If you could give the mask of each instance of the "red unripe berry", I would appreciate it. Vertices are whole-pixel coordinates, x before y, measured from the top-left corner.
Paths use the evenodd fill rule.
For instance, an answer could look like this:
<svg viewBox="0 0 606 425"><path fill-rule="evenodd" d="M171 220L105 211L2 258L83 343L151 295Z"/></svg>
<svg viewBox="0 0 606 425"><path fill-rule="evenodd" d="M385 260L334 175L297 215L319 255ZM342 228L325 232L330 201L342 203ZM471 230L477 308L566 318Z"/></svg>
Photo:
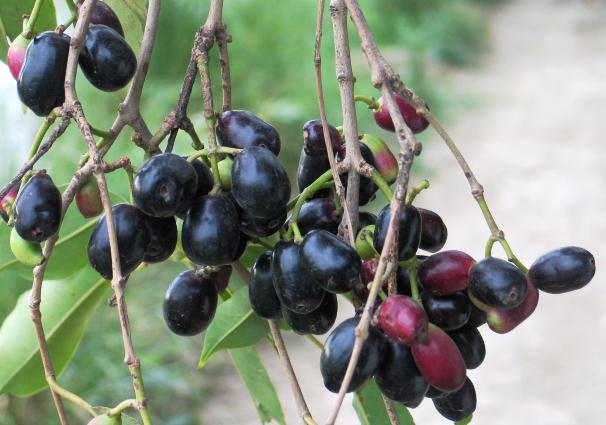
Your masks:
<svg viewBox="0 0 606 425"><path fill-rule="evenodd" d="M7 211L9 204L14 204L16 197L17 197L21 182L19 181L13 185L9 190L5 196L0 200L0 215L6 223L8 221L9 217L8 211Z"/></svg>
<svg viewBox="0 0 606 425"><path fill-rule="evenodd" d="M15 80L17 80L23 64L24 63L26 50L29 43L29 41L21 35L18 35L12 42L8 50L7 55L7 62L10 71Z"/></svg>
<svg viewBox="0 0 606 425"><path fill-rule="evenodd" d="M427 120L421 115L416 112L415 108L406 102L402 97L395 95L395 99L401 114L406 123L415 134L421 132L427 128L429 124ZM389 131L395 131L395 127L390 115L389 110L382 98L379 98L377 102L379 104L379 108L374 113L374 117L377 124L382 128Z"/></svg>
<svg viewBox="0 0 606 425"><path fill-rule="evenodd" d="M419 280L425 289L437 295L445 295L454 293L466 289L469 281L468 274L470 269L475 264L475 260L467 254L460 251L452 250L437 253L427 258L419 268L418 273Z"/></svg>
<svg viewBox="0 0 606 425"><path fill-rule="evenodd" d="M528 291L525 299L521 304L513 308L505 310L503 309L489 308L487 312L487 323L491 330L501 334L509 332L528 318L534 311L538 305L539 297L539 292L535 285L528 279Z"/></svg>
<svg viewBox="0 0 606 425"><path fill-rule="evenodd" d="M103 205L101 199L100 192L95 178L91 177L78 191L75 198L76 204L83 217L90 218L97 216L103 212Z"/></svg>
<svg viewBox="0 0 606 425"><path fill-rule="evenodd" d="M426 338L428 330L428 318L421 304L407 296L400 295L390 297L380 305L378 313L378 321L379 325L388 336L395 341L404 344L408 346L412 346L422 341Z"/></svg>

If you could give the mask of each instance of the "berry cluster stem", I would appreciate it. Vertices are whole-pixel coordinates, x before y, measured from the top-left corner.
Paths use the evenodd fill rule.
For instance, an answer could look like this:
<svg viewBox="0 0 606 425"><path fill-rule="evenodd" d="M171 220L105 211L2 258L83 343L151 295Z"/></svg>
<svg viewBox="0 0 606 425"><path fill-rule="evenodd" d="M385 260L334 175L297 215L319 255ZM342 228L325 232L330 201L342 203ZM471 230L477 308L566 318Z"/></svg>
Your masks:
<svg viewBox="0 0 606 425"><path fill-rule="evenodd" d="M22 36L28 40L32 38L34 33L34 28L38 18L40 12L45 0L36 0L34 4L33 8L28 18L24 22Z"/></svg>
<svg viewBox="0 0 606 425"><path fill-rule="evenodd" d="M389 202L393 197L393 192L387 182L376 169L373 169L372 172L371 177L373 181L379 188L383 193Z"/></svg>

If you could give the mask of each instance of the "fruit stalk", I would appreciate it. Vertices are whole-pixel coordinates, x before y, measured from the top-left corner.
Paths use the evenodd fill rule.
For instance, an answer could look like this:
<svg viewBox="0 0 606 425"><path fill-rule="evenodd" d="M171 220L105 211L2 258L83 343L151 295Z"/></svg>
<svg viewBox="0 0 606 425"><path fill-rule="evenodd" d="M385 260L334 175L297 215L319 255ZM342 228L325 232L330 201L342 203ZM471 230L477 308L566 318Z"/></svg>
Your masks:
<svg viewBox="0 0 606 425"><path fill-rule="evenodd" d="M55 394L59 394L63 398L67 400L90 413L93 417L97 415L92 406L82 398L60 386L54 379L49 378L47 381L49 386Z"/></svg>
<svg viewBox="0 0 606 425"><path fill-rule="evenodd" d="M28 39L32 39L33 35L35 24L38 18L38 16L45 0L36 0L34 5L32 11L29 16L24 22L22 36Z"/></svg>
<svg viewBox="0 0 606 425"><path fill-rule="evenodd" d="M379 188L383 193L389 202L393 197L393 193L389 185L381 175L376 169L373 169L371 175L372 179Z"/></svg>

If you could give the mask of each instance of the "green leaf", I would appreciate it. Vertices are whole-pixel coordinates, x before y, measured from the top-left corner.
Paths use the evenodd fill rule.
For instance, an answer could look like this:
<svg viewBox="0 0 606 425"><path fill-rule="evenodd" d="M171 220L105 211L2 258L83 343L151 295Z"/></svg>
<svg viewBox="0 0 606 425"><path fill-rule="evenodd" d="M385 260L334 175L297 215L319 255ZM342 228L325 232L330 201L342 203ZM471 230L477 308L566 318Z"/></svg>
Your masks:
<svg viewBox="0 0 606 425"><path fill-rule="evenodd" d="M210 358L217 352L223 350L252 346L268 334L269 330L266 321L255 314L250 306L247 287L243 287L236 291L230 299L222 303L218 308L215 316L205 334L203 351L202 351L198 367L201 368L205 366Z"/></svg>
<svg viewBox="0 0 606 425"><path fill-rule="evenodd" d="M65 368L75 351L83 335L87 322L95 308L110 288L107 282L102 279L91 269L87 269L69 279L58 281L45 281L42 286L41 309L43 324L51 356L56 373L60 374ZM19 396L28 396L46 388L46 381L28 305L29 291L21 295L14 310L8 315L0 330L0 393L8 393Z"/></svg>
<svg viewBox="0 0 606 425"><path fill-rule="evenodd" d="M254 403L260 418L262 424L268 423L275 419L280 425L286 425L283 411L275 389L266 370L254 348L250 347L228 350L228 352L239 375L244 382Z"/></svg>
<svg viewBox="0 0 606 425"><path fill-rule="evenodd" d="M0 35L2 39L0 42L0 60L6 63L6 57L8 49L8 45L5 41L7 36L12 40L23 31L23 22L22 17L25 13L29 16L36 0L0 0L0 19L3 25L0 25ZM56 15L53 0L45 0L41 8L34 30L38 33L47 30L52 30L57 26L56 19ZM4 31L1 30L4 26Z"/></svg>
<svg viewBox="0 0 606 425"><path fill-rule="evenodd" d="M246 249L243 255L241 256L240 261L246 268L252 267L258 256L269 250L265 247L260 245L253 244L249 244Z"/></svg>
<svg viewBox="0 0 606 425"><path fill-rule="evenodd" d="M141 45L147 12L147 0L105 0L112 8L115 11L119 18L125 33L125 38L133 50L138 53Z"/></svg>
<svg viewBox="0 0 606 425"><path fill-rule="evenodd" d="M353 405L356 411L362 425L390 425L390 421L386 410L382 396L374 380L371 380L363 389L356 392L354 396ZM393 403L401 425L414 425L413 419L407 408L399 403Z"/></svg>

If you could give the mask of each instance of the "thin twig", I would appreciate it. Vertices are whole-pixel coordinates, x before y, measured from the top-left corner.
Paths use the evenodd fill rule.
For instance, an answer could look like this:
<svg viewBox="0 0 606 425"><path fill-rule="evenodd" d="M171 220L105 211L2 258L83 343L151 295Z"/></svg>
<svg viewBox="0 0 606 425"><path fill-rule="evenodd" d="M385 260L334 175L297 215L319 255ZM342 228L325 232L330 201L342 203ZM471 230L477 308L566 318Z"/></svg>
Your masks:
<svg viewBox="0 0 606 425"><path fill-rule="evenodd" d="M231 80L229 59L228 50L228 43L232 42L232 37L227 31L227 27L225 24L221 24L216 30L217 43L219 48L219 58L221 70L222 84L222 110L226 111L231 109L232 102L231 95Z"/></svg>
<svg viewBox="0 0 606 425"><path fill-rule="evenodd" d="M382 396L386 409L391 425L400 425L400 423L399 419L395 410L395 407L393 401L384 396Z"/></svg>

